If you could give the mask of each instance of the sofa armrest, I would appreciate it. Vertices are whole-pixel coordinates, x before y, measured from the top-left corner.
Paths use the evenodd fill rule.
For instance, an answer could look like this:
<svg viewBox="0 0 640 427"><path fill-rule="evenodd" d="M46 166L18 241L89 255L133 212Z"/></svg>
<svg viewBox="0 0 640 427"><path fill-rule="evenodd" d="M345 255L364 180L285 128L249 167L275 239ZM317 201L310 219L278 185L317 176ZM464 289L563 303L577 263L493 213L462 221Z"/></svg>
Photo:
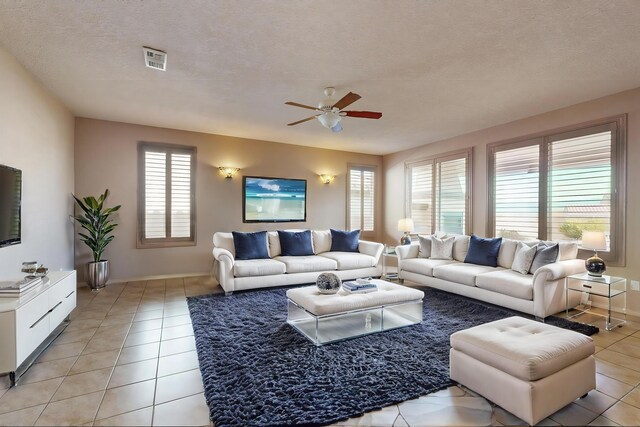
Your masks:
<svg viewBox="0 0 640 427"><path fill-rule="evenodd" d="M234 257L231 252L223 248L215 247L213 250L214 261L217 268L215 269L216 273L216 278L225 292L234 292Z"/></svg>
<svg viewBox="0 0 640 427"><path fill-rule="evenodd" d="M384 249L384 245L382 243L360 240L358 246L359 252L364 254L369 255L375 258L375 265L378 265L381 260L381 256Z"/></svg>
<svg viewBox="0 0 640 427"><path fill-rule="evenodd" d="M585 271L585 265L584 260L578 259L573 259L571 260L557 261L557 262L545 265L536 270L533 279L534 283L539 280L546 281L554 281L563 279L570 275L580 273Z"/></svg>
<svg viewBox="0 0 640 427"><path fill-rule="evenodd" d="M398 263L405 259L417 258L419 253L419 244L412 244L410 245L402 245L396 246L395 251L398 258Z"/></svg>

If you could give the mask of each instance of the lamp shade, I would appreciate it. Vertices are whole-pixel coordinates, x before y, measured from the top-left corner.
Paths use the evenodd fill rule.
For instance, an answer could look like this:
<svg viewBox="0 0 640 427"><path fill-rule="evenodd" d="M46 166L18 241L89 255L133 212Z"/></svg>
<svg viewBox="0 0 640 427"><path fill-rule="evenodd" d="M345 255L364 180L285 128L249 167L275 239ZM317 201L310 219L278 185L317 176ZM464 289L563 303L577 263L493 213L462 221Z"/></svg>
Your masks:
<svg viewBox="0 0 640 427"><path fill-rule="evenodd" d="M412 232L414 228L414 223L412 219L410 218L403 218L405 219L400 219L398 222L398 230L404 232Z"/></svg>
<svg viewBox="0 0 640 427"><path fill-rule="evenodd" d="M582 235L582 248L594 250L606 250L607 248L606 240L604 232L584 231Z"/></svg>

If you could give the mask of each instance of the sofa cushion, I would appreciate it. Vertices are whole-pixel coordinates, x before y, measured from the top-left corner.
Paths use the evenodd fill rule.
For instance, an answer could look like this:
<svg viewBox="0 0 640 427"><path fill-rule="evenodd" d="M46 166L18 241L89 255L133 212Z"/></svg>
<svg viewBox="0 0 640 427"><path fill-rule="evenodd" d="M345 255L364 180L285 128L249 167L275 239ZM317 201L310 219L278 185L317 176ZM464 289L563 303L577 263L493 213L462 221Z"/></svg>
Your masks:
<svg viewBox="0 0 640 427"><path fill-rule="evenodd" d="M325 257L312 255L313 256L279 256L274 259L286 265L286 273L292 274L295 273L314 272L331 271L337 269L337 261Z"/></svg>
<svg viewBox="0 0 640 427"><path fill-rule="evenodd" d="M248 233L232 231L235 253L235 259L240 260L263 259L268 259L269 257L267 238L266 231Z"/></svg>
<svg viewBox="0 0 640 427"><path fill-rule="evenodd" d="M512 270L521 274L528 274L529 271L537 251L537 246L531 247L522 242L518 242L515 256L514 257L511 269Z"/></svg>
<svg viewBox="0 0 640 427"><path fill-rule="evenodd" d="M502 270L479 274L476 278L476 287L511 296L517 298L528 300L533 300L533 276L529 274L524 275L512 270Z"/></svg>
<svg viewBox="0 0 640 427"><path fill-rule="evenodd" d="M494 267L497 267L497 259L502 239L501 237L497 238L483 238L473 235L472 235L470 240L469 249L466 257L464 260L465 263L469 263Z"/></svg>
<svg viewBox="0 0 640 427"><path fill-rule="evenodd" d="M433 236L429 235L418 235L419 241L419 250L418 257L423 258L429 258L431 255L431 247L432 245L431 240Z"/></svg>
<svg viewBox="0 0 640 427"><path fill-rule="evenodd" d="M457 261L464 262L468 252L470 243L470 236L466 235L453 235L455 238L452 251L452 255L453 259Z"/></svg>
<svg viewBox="0 0 640 427"><path fill-rule="evenodd" d="M405 271L428 276L433 276L433 268L437 266L458 263L457 261L453 260L440 260L421 258L409 258L411 259L402 260L401 267L402 270Z"/></svg>
<svg viewBox="0 0 640 427"><path fill-rule="evenodd" d="M497 261L499 267L507 268L511 268L513 263L514 258L516 251L518 241L511 239L503 238L498 255Z"/></svg>
<svg viewBox="0 0 640 427"><path fill-rule="evenodd" d="M450 264L433 267L433 276L437 278L471 286L475 286L476 277L480 274L499 270L499 268L462 263L457 263L453 264Z"/></svg>
<svg viewBox="0 0 640 427"><path fill-rule="evenodd" d="M447 237L442 239L437 237L433 236L431 240L431 250L430 259L440 259L453 260L453 245L455 240L454 236Z"/></svg>
<svg viewBox="0 0 640 427"><path fill-rule="evenodd" d="M360 253L348 252L340 252L332 251L319 254L319 256L331 259L337 262L337 270L346 270L373 267L376 265L376 258L372 256Z"/></svg>
<svg viewBox="0 0 640 427"><path fill-rule="evenodd" d="M530 273L534 274L536 270L545 265L553 263L557 261L559 252L559 246L557 243L549 245L541 241L537 246L537 251L532 263L530 270Z"/></svg>
<svg viewBox="0 0 640 427"><path fill-rule="evenodd" d="M278 233L280 241L281 252L282 256L310 256L314 254L312 244L310 230L298 231L282 231L278 230Z"/></svg>
<svg viewBox="0 0 640 427"><path fill-rule="evenodd" d="M280 243L279 236L277 231L268 231L267 234L269 246L269 254L271 258L281 255L281 248Z"/></svg>
<svg viewBox="0 0 640 427"><path fill-rule="evenodd" d="M360 233L360 230L346 231L330 229L331 235L331 247L330 251L347 252L359 252L358 245Z"/></svg>
<svg viewBox="0 0 640 427"><path fill-rule="evenodd" d="M236 260L234 263L234 277L243 277L260 276L284 274L286 270L285 264L281 262L271 259L254 259L250 260Z"/></svg>
<svg viewBox="0 0 640 427"><path fill-rule="evenodd" d="M312 230L312 241L315 254L331 251L331 234L330 230Z"/></svg>

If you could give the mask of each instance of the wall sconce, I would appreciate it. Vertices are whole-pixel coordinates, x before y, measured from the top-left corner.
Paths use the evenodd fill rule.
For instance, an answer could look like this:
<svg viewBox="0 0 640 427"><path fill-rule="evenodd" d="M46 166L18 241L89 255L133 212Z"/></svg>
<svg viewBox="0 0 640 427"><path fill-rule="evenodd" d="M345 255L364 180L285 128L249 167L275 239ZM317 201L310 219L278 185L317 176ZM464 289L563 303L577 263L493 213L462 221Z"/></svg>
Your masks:
<svg viewBox="0 0 640 427"><path fill-rule="evenodd" d="M334 175L322 174L321 173L320 177L324 184L329 184L333 181L335 177Z"/></svg>
<svg viewBox="0 0 640 427"><path fill-rule="evenodd" d="M230 179L233 178L240 169L239 168L231 167L224 167L222 166L218 168L220 172L226 179Z"/></svg>

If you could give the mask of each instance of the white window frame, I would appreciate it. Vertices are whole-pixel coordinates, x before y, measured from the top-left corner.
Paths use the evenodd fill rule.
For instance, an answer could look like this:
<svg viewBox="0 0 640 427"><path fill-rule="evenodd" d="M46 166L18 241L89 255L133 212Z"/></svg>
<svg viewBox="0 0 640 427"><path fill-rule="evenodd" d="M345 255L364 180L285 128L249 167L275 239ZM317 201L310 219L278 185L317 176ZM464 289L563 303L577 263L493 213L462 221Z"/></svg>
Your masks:
<svg viewBox="0 0 640 427"><path fill-rule="evenodd" d="M379 201L379 177L377 165L357 164L347 164L347 175L346 184L347 188L346 195L346 230L359 229L361 230L360 236L368 238L374 238L376 235L378 227L377 227L379 218L377 210ZM364 230L364 212L361 212L361 224L354 228L350 223L351 217L351 173L353 169L361 172L366 171L371 171L374 175L374 189L373 194L374 198L373 203L373 230ZM364 191L361 191L361 210L364 205ZM362 181L362 186L364 185L364 181Z"/></svg>
<svg viewBox="0 0 640 427"><path fill-rule="evenodd" d="M625 261L626 234L625 230L626 214L626 178L627 114L596 120L579 124L542 132L532 135L489 144L487 148L488 207L487 218L487 230L491 235L495 235L495 152L536 144L540 146L540 159L539 163L540 177L539 188L538 239L547 240L549 226L548 215L548 203L549 145L555 141L600 132L606 127L612 131L612 143L611 162L612 174L610 231L611 241L611 247L609 251L598 251L599 256L608 262L612 266L625 266ZM579 258L586 258L592 255L594 251L579 250Z"/></svg>
<svg viewBox="0 0 640 427"><path fill-rule="evenodd" d="M437 232L436 227L437 221L436 196L437 174L438 165L444 162L466 158L465 183L466 187L465 192L466 197L465 202L465 212L464 216L465 222L464 233L470 236L472 228L472 185L473 147L445 153L440 155L427 157L416 161L405 162L405 210L404 214L406 219L411 216L412 196L412 168L416 166L421 166L427 164L432 164L432 198L431 233ZM413 236L426 233L424 230L414 230Z"/></svg>
<svg viewBox="0 0 640 427"><path fill-rule="evenodd" d="M138 213L137 248L149 248L172 247L194 246L197 244L196 235L196 200L195 193L197 154L197 148L195 147L172 144L145 142L138 143ZM177 238L173 237L157 238L148 238L144 235L145 227L145 154L148 151L163 152L167 153L167 167L170 171L167 174L167 189L171 188L170 164L171 154L191 154L190 187L190 193L191 197L190 204L190 236ZM167 191L166 197L168 202L165 204L166 226L167 236L170 236L171 224L171 214L170 191Z"/></svg>

